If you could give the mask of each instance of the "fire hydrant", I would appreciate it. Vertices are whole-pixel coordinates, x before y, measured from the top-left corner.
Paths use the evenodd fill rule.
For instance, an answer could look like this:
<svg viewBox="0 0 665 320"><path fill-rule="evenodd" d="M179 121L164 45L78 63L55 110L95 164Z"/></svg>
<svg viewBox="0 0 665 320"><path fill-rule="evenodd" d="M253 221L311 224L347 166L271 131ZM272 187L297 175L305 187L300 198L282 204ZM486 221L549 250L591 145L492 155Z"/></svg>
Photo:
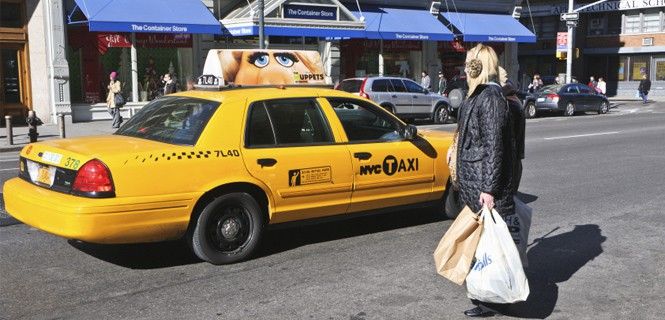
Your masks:
<svg viewBox="0 0 665 320"><path fill-rule="evenodd" d="M29 128L29 132L28 135L31 143L36 142L39 135L37 131L37 126L42 125L43 123L41 119L37 117L35 111L31 110L30 110L26 119Z"/></svg>

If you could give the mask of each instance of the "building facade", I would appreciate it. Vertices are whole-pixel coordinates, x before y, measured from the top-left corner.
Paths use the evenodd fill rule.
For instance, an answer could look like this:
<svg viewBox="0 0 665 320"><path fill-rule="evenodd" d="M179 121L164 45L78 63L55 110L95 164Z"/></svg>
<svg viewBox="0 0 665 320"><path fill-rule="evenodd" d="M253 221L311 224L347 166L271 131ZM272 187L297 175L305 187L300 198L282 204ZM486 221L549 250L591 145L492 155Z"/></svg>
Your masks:
<svg viewBox="0 0 665 320"><path fill-rule="evenodd" d="M590 76L606 78L609 96L635 96L640 79L646 75L652 82L651 95L665 95L665 1L657 0L650 1L622 0L620 1L607 1L582 10L574 36L574 47L578 49L580 55L574 59L572 75L582 82L587 83ZM557 32L567 32L565 22L559 20L560 13L568 11L567 1L530 1L530 9L524 2L521 22L537 35L538 41L533 44L519 44L519 60L521 73L528 77L536 73L543 75L555 75L565 72L567 62L555 59ZM581 7L584 3L575 5Z"/></svg>

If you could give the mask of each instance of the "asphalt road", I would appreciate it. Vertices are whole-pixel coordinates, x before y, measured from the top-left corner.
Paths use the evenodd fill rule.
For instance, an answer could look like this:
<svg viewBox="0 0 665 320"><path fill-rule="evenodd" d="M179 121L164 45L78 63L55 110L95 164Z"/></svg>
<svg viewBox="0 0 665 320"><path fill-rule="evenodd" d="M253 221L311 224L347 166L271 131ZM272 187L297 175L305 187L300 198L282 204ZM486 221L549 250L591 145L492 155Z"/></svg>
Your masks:
<svg viewBox="0 0 665 320"><path fill-rule="evenodd" d="M434 211L420 210L372 216L311 226L269 231L256 259L232 265L214 266L196 260L181 242L137 245L103 246L77 243L46 234L21 224L0 227L0 319L353 319L456 319L465 317L460 312L470 307L464 287L457 286L435 274L431 253L452 221L440 220ZM665 105L623 104L607 115L589 115L570 118L546 117L528 121L524 173L520 196L534 209L528 270L531 292L529 300L513 307L509 316L560 319L661 319L665 311L665 250L662 243L665 236ZM0 179L13 176L10 155L2 154L0 160ZM450 131L453 124L434 128Z"/></svg>

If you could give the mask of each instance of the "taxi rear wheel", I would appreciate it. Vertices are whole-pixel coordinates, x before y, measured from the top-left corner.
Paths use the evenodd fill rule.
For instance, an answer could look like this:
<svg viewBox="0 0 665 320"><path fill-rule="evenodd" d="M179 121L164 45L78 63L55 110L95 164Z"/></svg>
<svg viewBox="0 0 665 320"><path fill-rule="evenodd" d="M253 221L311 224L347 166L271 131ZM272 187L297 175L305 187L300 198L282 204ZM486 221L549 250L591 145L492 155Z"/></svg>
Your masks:
<svg viewBox="0 0 665 320"><path fill-rule="evenodd" d="M225 264L234 263L248 258L256 249L260 240L263 224L260 207L256 200L247 193L230 193L218 197L205 206L198 218L189 238L192 249L199 258L213 264Z"/></svg>

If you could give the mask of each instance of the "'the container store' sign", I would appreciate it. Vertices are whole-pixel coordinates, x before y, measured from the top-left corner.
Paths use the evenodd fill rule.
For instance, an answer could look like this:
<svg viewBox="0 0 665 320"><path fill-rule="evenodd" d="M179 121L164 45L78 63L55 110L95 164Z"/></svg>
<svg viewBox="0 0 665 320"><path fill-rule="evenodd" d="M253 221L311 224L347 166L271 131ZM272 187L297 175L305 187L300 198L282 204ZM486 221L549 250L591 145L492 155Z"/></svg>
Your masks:
<svg viewBox="0 0 665 320"><path fill-rule="evenodd" d="M328 6L306 5L299 5L289 4L283 6L283 10L284 18L304 19L321 20L337 20L337 12L338 8L335 6Z"/></svg>

